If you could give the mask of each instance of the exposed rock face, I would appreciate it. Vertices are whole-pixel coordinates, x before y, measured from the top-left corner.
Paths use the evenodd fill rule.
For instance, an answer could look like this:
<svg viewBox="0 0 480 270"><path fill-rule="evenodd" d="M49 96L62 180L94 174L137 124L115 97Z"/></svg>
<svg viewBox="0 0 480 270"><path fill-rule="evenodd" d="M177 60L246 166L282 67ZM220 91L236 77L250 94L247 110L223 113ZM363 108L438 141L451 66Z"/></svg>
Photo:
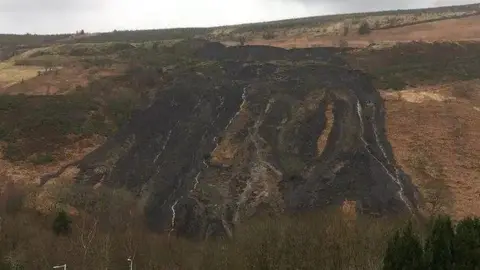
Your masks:
<svg viewBox="0 0 480 270"><path fill-rule="evenodd" d="M215 43L197 44L191 50L196 59L204 59L190 69L178 69L169 74L175 78L167 88L159 89L153 105L138 114L113 138L81 162L79 180L94 185L101 181L104 185L125 186L137 193L145 203L145 212L150 225L154 230L173 230L189 235L203 235L221 231L229 232L234 225L262 209L269 211L295 211L330 205L341 205L346 200L355 202L358 212L381 214L415 209L415 191L408 178L397 166L384 131L384 116L382 99L365 74L352 70L330 49L286 50L268 47L241 47L227 48Z"/></svg>

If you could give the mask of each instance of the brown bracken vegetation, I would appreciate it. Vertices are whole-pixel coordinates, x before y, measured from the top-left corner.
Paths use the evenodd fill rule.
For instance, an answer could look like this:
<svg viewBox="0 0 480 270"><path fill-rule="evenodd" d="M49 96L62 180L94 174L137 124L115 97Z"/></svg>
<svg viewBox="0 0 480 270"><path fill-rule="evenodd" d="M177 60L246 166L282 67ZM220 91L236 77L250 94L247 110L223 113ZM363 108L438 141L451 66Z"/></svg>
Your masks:
<svg viewBox="0 0 480 270"><path fill-rule="evenodd" d="M359 217L355 219L338 209L287 216L261 216L247 221L236 229L234 239L211 238L201 242L195 242L167 234L155 234L146 229L143 219L135 200L129 192L101 187L93 191L81 186L66 189L57 187L48 191L59 200L52 205L51 214L43 214L29 207L32 196L38 196L38 191L27 193L15 191L13 185L2 194L1 214L0 251L4 263L11 267L6 269L48 269L55 265L66 263L70 269L127 269L127 258L132 257L136 269L315 269L319 264L324 269L381 269L382 259L387 241L394 229L403 223L398 219ZM55 213L64 209L72 221L70 234L57 236L52 229Z"/></svg>

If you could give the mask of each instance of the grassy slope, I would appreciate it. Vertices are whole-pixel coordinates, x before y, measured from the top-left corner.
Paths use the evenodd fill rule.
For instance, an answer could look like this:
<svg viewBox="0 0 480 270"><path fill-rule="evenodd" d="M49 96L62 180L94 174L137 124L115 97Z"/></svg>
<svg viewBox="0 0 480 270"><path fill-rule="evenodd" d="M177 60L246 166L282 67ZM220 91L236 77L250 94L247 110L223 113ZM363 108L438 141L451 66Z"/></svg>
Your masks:
<svg viewBox="0 0 480 270"><path fill-rule="evenodd" d="M479 4L469 4L471 5L449 6L423 9L401 10L330 15L277 21L208 28L188 28L128 31L115 31L108 33L101 33L89 35L79 36L72 38L70 34L54 35L10 35L0 34L0 47L5 46L17 45L36 46L47 45L55 43L102 42L142 42L160 40L170 40L190 38L201 36L219 39L230 39L235 38L241 35L249 36L249 38L257 37L261 37L263 32L278 32L293 31L292 33L297 34L309 28L315 28L315 31L327 33L337 33L344 29L331 29L331 24L340 23L346 23L350 25L358 25L362 21L369 21L372 28L383 28L396 27L449 18L468 16L479 12Z"/></svg>
<svg viewBox="0 0 480 270"><path fill-rule="evenodd" d="M480 44L476 42L437 42L433 43L411 42L413 43L398 44L392 47L378 50L371 50L367 49L351 52L346 56L352 66L364 70L373 76L376 86L380 89L388 89L401 90L408 86L412 87L424 85L432 85L442 83L447 83L478 78L478 70L480 67Z"/></svg>
<svg viewBox="0 0 480 270"><path fill-rule="evenodd" d="M101 100L95 99L85 89L66 95L45 96L7 95L0 95L0 140L7 143L4 148L4 157L13 161L24 161L39 155L51 154L80 139L97 134L104 135L111 135L128 118L134 107L135 99L128 95L119 95L118 97Z"/></svg>
<svg viewBox="0 0 480 270"><path fill-rule="evenodd" d="M152 98L151 94L170 78L161 69L172 64L182 66L184 57L181 52L169 52L163 47L136 47L126 43L98 44L60 45L42 49L15 59L15 64L9 62L10 68L28 69L30 64L43 66L60 57L66 60L66 64L60 71L50 71L39 75L23 83L18 83L6 90L14 89L17 95L0 94L0 140L3 144L4 157L12 161L24 161L34 159L39 155L51 155L83 138L95 135L109 136L121 127L130 117L135 110L147 103ZM75 83L75 77L66 78L60 76L81 76L92 72L96 73L86 77L87 83L53 95L23 95L22 90L30 94L31 82L41 83L43 78L51 80L61 80L61 85L68 82ZM106 72L108 76L97 76L101 71ZM124 67L118 71L118 66ZM48 85L55 85L52 81Z"/></svg>
<svg viewBox="0 0 480 270"><path fill-rule="evenodd" d="M280 269L294 266L299 269L314 269L321 264L327 269L380 269L383 250L386 241L397 222L390 220L360 220L351 223L348 217L336 213L325 215L253 220L237 232L240 236L232 241L212 241L196 246L179 239L170 241L157 235L151 235L140 225L132 221L131 214L119 211L127 209L119 206L112 198L109 219L105 220L105 214L75 217L72 235L68 238L54 236L51 232L52 215L43 216L29 209L18 212L1 213L5 220L1 237L0 254L33 269L48 268L61 261L73 266L120 268L125 266L125 258L134 254L136 266L148 269L160 269L164 267L190 269L198 266L202 269ZM37 97L0 95L0 139L7 142L7 155L13 160L32 158L34 162L49 162L51 152L70 143L66 138L73 134L73 139L96 133L108 135L123 123L137 105L136 100L140 95L131 89L144 89L159 86L159 82L153 81L151 85L142 85L159 74L151 69L155 66L165 66L169 61L159 57L159 53L148 49L139 48L125 51L124 58L107 57L102 59L129 62L136 59L127 75L96 81L76 92L63 96L41 96ZM408 85L420 85L471 79L477 77L478 63L476 56L480 50L478 44L420 44L414 43L377 51L364 50L348 56L352 62L376 76L375 82L379 88L402 88ZM74 45L60 48L55 47L48 53L27 57L42 62L52 56L62 55L79 61L72 53L80 52L80 61L96 67L102 60L96 56L104 54L103 49L89 45ZM81 243L83 237L90 232L96 232L87 253ZM145 40L132 32L128 32L132 40ZM107 40L122 39L126 37L119 35L107 36ZM156 33L152 32L148 40L156 38ZM89 201L98 202L103 201L97 198ZM83 203L67 201L74 205ZM43 258L34 261L27 258ZM126 92L115 92L127 88ZM26 140L34 143L25 144ZM3 204L0 210L5 211Z"/></svg>

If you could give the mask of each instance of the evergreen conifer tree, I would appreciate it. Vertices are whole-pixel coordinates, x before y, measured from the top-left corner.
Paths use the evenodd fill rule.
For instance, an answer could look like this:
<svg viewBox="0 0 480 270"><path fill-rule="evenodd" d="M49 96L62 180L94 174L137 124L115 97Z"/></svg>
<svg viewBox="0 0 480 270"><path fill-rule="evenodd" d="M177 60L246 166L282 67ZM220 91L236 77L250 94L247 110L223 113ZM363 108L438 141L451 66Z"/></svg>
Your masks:
<svg viewBox="0 0 480 270"><path fill-rule="evenodd" d="M402 232L397 231L390 241L389 241L383 263L383 270L423 270L423 266L422 261L423 251L422 246L417 236L414 233L410 222Z"/></svg>
<svg viewBox="0 0 480 270"><path fill-rule="evenodd" d="M448 216L441 216L434 219L430 232L426 240L424 249L425 253L425 269L430 270L449 270L453 269L454 263L453 245L454 237L454 232L451 220Z"/></svg>
<svg viewBox="0 0 480 270"><path fill-rule="evenodd" d="M455 270L475 270L480 269L480 218L466 218L460 222L456 227L455 231L456 233L454 241Z"/></svg>

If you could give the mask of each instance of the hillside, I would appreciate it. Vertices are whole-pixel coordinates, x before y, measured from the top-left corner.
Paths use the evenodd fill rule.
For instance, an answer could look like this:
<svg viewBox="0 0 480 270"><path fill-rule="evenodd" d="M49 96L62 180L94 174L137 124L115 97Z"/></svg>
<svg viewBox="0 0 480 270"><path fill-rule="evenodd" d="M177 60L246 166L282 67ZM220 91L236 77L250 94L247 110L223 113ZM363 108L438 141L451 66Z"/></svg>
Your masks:
<svg viewBox="0 0 480 270"><path fill-rule="evenodd" d="M193 54L190 69L171 70L168 75L183 79L171 83L159 92L151 106L137 115L111 140L80 162L80 182L126 187L137 192L147 204L145 211L155 229L173 229L203 235L209 231L230 231L229 227L252 215L261 204L264 211L295 211L334 204L342 205L344 200L355 201L359 211L379 214L414 209L414 191L396 164L384 134L381 98L364 74L354 72L327 50L321 49L288 51L266 47L225 48L215 43L208 43L185 53ZM215 228L219 223L225 228Z"/></svg>
<svg viewBox="0 0 480 270"><path fill-rule="evenodd" d="M387 47L392 46L398 43L408 43L412 41L426 42L455 41L479 41L480 28L479 27L480 17L477 15L461 18L447 19L392 28L374 30L370 33L365 35L360 35L354 30L349 31L347 35L324 35L320 36L316 35L282 36L271 40L266 40L262 38L251 39L247 44L254 45L268 45L287 48L295 48L325 46L342 46L362 48L369 47Z"/></svg>
<svg viewBox="0 0 480 270"><path fill-rule="evenodd" d="M436 214L448 214L456 222L468 216L480 216L480 145L476 142L480 136L480 30L478 5L429 9L337 15L215 28L131 31L77 35L0 35L0 250L2 259L20 263L27 269L48 269L62 261L88 268L123 269L127 257L132 256L140 269L314 269L317 264L327 269L381 269L384 251L391 233L411 218L419 235L427 232L425 220ZM64 209L74 225L68 235L59 236L52 234L52 221ZM368 21L371 33L359 35L357 27Z"/></svg>
<svg viewBox="0 0 480 270"><path fill-rule="evenodd" d="M344 35L345 26L349 29L351 33L355 32L363 22L367 22L373 30L398 28L412 25L423 24L429 22L468 17L478 15L480 11L480 4L470 4L468 5L446 6L422 9L398 10L363 13L340 14L267 22L207 28L189 28L125 31L114 31L106 33L67 34L49 35L34 35L30 34L24 35L0 34L0 59L2 59L2 51L14 46L30 47L47 46L53 44L65 43L69 44L76 43L132 42L137 43L152 41L175 40L190 38L207 38L211 40L238 42L241 36L248 41L260 39L266 40L284 38L300 38L306 36L315 38Z"/></svg>

